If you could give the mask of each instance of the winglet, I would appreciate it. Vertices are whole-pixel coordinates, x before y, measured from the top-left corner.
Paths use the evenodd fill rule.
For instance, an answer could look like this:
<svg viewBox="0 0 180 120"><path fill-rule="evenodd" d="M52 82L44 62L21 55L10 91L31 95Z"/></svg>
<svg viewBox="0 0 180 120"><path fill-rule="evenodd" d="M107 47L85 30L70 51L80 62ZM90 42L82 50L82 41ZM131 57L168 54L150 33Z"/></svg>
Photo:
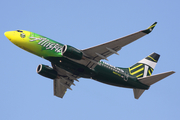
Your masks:
<svg viewBox="0 0 180 120"><path fill-rule="evenodd" d="M148 34L153 30L157 23L156 21L155 23L154 23L149 27L145 30L141 31L143 32L147 34Z"/></svg>

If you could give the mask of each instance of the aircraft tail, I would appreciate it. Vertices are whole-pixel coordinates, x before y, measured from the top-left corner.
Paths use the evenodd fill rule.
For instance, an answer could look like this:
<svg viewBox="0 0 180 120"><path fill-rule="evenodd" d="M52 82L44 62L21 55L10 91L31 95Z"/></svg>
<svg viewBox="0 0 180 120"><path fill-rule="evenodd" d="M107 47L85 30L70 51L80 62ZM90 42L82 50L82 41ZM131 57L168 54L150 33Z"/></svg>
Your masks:
<svg viewBox="0 0 180 120"><path fill-rule="evenodd" d="M156 53L152 53L152 54L143 59L134 65L128 68L129 70L129 74L136 77L140 82L144 84L149 86L155 83L172 74L176 72L172 71L151 76L152 73L155 67L160 56L160 55ZM142 94L145 90L143 89L138 89L134 88L133 90L135 99L138 99Z"/></svg>
<svg viewBox="0 0 180 120"><path fill-rule="evenodd" d="M149 76L151 76L152 73L155 67L160 56L160 55L156 53L152 53L152 54L143 59L134 65L130 67L129 68L129 74L138 78Z"/></svg>

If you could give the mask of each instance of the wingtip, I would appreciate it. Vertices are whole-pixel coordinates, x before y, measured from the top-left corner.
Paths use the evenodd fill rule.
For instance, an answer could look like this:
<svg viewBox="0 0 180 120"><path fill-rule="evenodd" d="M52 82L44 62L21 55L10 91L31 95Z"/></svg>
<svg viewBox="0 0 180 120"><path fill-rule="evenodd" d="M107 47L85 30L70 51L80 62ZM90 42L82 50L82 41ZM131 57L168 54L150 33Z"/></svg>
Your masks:
<svg viewBox="0 0 180 120"><path fill-rule="evenodd" d="M157 23L158 22L154 22L152 25L145 30L142 31L147 34L148 34L153 30Z"/></svg>
<svg viewBox="0 0 180 120"><path fill-rule="evenodd" d="M158 23L156 22L155 22L151 25L156 25Z"/></svg>

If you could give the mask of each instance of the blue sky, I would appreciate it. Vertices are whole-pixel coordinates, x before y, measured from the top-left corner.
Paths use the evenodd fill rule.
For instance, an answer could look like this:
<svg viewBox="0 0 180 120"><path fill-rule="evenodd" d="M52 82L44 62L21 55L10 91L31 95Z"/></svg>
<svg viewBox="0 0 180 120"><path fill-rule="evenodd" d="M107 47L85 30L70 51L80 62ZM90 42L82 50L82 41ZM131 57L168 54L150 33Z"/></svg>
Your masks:
<svg viewBox="0 0 180 120"><path fill-rule="evenodd" d="M180 20L179 13L180 9L178 0L168 1L170 0L142 0L136 1L128 0L124 1L112 0L78 0L74 1L62 0L43 1L43 2L32 0L11 0L7 1L0 1L0 13L1 17L0 30L1 45L0 49L1 53L0 71L1 75L0 86L0 120L25 120L53 120L61 119L70 120L97 120L101 119L106 120L145 120L158 120L160 119L167 120L171 119L176 120L180 117L179 113L180 109L179 67L180 35L179 37ZM68 90L63 99L53 96L53 81L36 74L36 67L40 64L45 64L50 65L49 62L17 47L13 44L4 36L4 32L19 29L31 31L45 36L64 44L71 45L79 49L83 49L103 43L147 28L156 21L159 22L152 33L124 47L118 52L120 56L114 55L109 57L108 63L114 66L127 67L132 65L153 52L158 52L161 56L153 73L156 74L169 71L174 70L176 73L155 84L141 96L139 100L134 99L133 90L107 85L93 80L81 78L79 82L75 82L76 86L72 86L72 91Z"/></svg>

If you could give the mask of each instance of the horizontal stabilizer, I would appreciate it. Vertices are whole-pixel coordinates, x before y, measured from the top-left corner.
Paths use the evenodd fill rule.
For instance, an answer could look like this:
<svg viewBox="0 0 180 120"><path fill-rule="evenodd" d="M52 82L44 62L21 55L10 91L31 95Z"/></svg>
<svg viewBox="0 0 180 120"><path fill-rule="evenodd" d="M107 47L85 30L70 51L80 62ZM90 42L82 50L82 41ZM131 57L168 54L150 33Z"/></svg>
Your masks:
<svg viewBox="0 0 180 120"><path fill-rule="evenodd" d="M161 80L166 77L167 77L172 74L176 72L173 71L168 72L155 75L144 77L138 78L139 81L144 84L149 86ZM135 99L139 99L139 98L145 90L143 89L138 89L134 88L133 90Z"/></svg>
<svg viewBox="0 0 180 120"><path fill-rule="evenodd" d="M138 79L140 82L144 84L149 86L161 80L166 77L167 77L172 74L176 72L172 71L171 71L169 72L163 73L155 75L145 77L139 78Z"/></svg>
<svg viewBox="0 0 180 120"><path fill-rule="evenodd" d="M133 89L135 99L139 99L139 98L145 90L143 89Z"/></svg>

